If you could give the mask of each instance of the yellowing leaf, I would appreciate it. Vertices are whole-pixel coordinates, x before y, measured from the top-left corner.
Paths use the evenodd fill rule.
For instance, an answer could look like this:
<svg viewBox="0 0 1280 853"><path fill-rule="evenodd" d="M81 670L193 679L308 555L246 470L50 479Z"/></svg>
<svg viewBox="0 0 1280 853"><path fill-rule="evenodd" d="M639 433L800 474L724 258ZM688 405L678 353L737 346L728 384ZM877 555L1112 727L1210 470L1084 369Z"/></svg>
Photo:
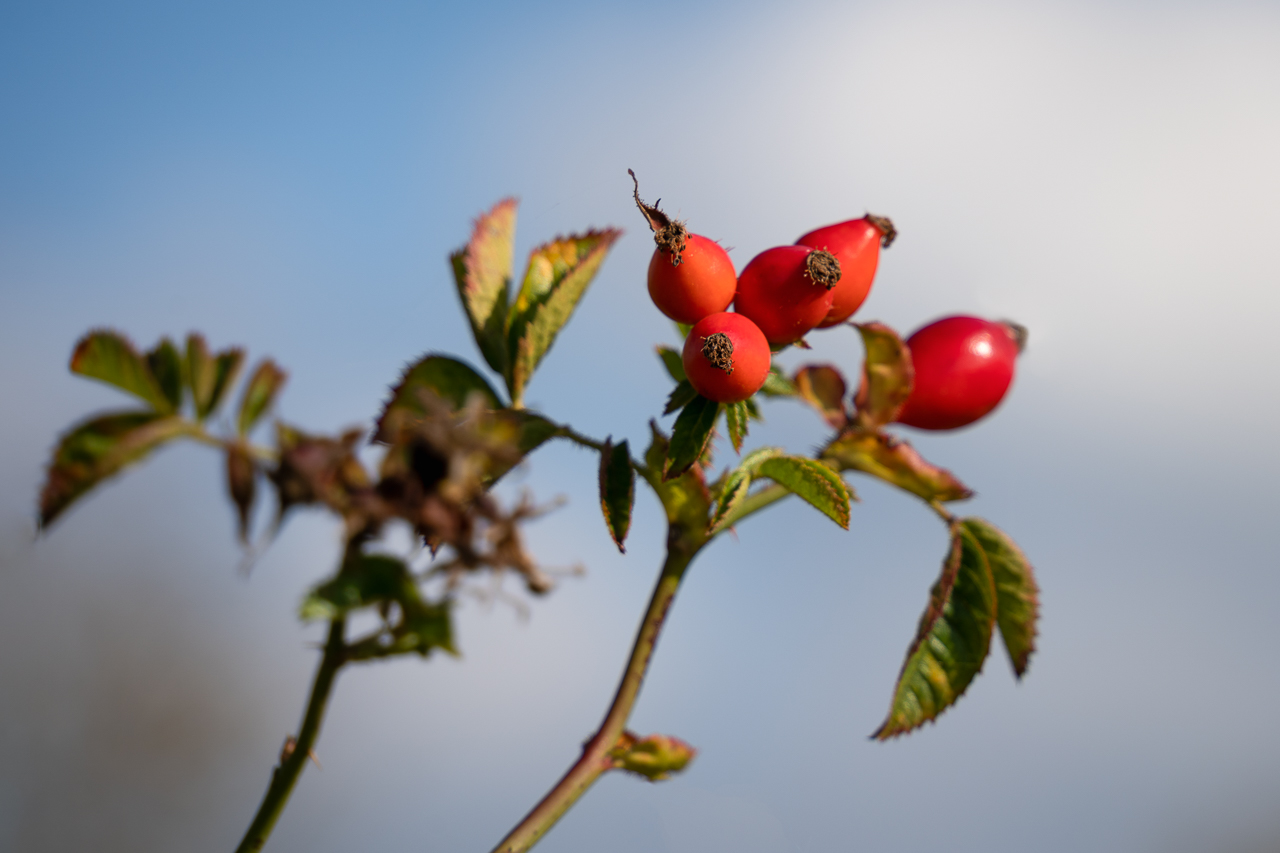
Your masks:
<svg viewBox="0 0 1280 853"><path fill-rule="evenodd" d="M522 288L508 318L508 348L509 358L507 381L513 403L520 404L525 387L561 329L567 322L621 232L615 228L557 239L536 249L532 253Z"/></svg>

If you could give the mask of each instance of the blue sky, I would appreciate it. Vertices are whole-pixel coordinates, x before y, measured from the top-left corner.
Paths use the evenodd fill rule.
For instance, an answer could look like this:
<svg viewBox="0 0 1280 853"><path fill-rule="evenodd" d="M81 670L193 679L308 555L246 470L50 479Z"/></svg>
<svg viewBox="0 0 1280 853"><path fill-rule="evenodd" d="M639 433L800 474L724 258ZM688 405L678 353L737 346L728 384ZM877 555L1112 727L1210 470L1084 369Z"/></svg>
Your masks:
<svg viewBox="0 0 1280 853"><path fill-rule="evenodd" d="M642 439L668 388L651 346L676 339L643 290L649 246L624 170L636 169L644 192L727 246L739 268L758 251L866 209L893 216L902 231L860 316L908 330L949 312L1015 317L1032 330L1011 399L983 425L953 434L908 436L980 492L971 509L1009 530L1037 564L1045 599L1040 652L1019 686L998 649L966 697L935 726L889 745L870 742L945 545L940 527L914 502L865 481L847 534L801 506L780 506L699 557L660 647L632 727L680 735L703 750L687 775L661 785L606 777L538 849L639 851L868 849L1242 851L1275 847L1280 745L1268 712L1280 696L1273 660L1280 356L1276 334L1280 165L1280 16L1270 4L796 3L758 4L362 4L6 4L0 15L0 452L0 850L227 850L248 820L284 735L295 727L318 633L293 617L303 588L331 571L337 532L321 517L299 516L247 579L240 574L216 458L197 448L175 448L102 490L36 543L30 521L42 463L58 430L117 397L65 372L71 345L90 326L116 326L142 344L191 330L277 358L292 374L278 414L315 430L368 422L404 361L432 349L476 360L444 263L478 213L506 194L521 197L517 255L557 232L614 224L628 230L529 389L530 402L592 434ZM507 488L570 501L529 533L546 564L586 566L522 621L508 606L468 602L459 625L463 659L378 665L344 673L319 749L324 771L307 773L270 849L488 849L560 773L606 706L661 554L657 507L642 494L627 556L614 552L596 511L594 456L552 446ZM803 450L823 439L815 417L779 403L752 439ZM818 335L812 358L856 371L861 354L854 334Z"/></svg>

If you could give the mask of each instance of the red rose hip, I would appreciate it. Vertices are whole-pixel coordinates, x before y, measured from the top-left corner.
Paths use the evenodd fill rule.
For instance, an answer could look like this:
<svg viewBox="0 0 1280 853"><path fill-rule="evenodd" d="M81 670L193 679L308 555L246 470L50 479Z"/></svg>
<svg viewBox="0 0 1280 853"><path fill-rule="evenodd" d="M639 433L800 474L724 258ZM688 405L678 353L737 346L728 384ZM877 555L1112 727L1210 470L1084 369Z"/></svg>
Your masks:
<svg viewBox="0 0 1280 853"><path fill-rule="evenodd" d="M725 311L734 299L737 279L733 264L725 250L712 240L697 234L685 234L683 247L678 254L660 245L654 251L648 269L648 290L654 304L668 317L681 323L692 324L711 314Z"/></svg>
<svg viewBox="0 0 1280 853"><path fill-rule="evenodd" d="M749 318L760 328L771 346L778 347L793 343L821 323L832 307L833 291L842 276L839 263L831 253L804 246L778 246L761 252L747 264L738 278L735 311Z"/></svg>
<svg viewBox="0 0 1280 853"><path fill-rule="evenodd" d="M972 423L989 413L1001 402L1013 379L1016 359L1025 340L1026 330L1012 323L994 322L967 316L954 316L939 320L916 331L906 341L912 357L915 377L911 393L897 418L898 422L923 429L936 430L952 429Z"/></svg>
<svg viewBox="0 0 1280 853"><path fill-rule="evenodd" d="M768 342L762 332L751 320L740 314L721 312L705 317L693 326L685 342L682 355L683 364L688 381L700 395L717 402L733 403L748 399L764 384L771 366L771 355Z"/></svg>
<svg viewBox="0 0 1280 853"><path fill-rule="evenodd" d="M868 214L862 218L839 223L811 231L797 240L797 244L827 251L834 255L840 265L841 277L833 291L833 303L828 315L816 326L826 328L843 322L855 313L868 296L877 268L881 248L888 248L898 234L889 218Z"/></svg>

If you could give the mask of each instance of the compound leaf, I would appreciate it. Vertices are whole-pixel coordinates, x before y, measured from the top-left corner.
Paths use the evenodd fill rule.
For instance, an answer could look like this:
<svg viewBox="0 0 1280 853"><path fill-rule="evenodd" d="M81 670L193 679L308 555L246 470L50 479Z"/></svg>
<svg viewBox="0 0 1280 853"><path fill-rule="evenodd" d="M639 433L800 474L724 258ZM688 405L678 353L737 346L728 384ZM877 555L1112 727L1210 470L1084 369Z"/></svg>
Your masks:
<svg viewBox="0 0 1280 853"><path fill-rule="evenodd" d="M512 401L518 403L522 398L524 388L562 328L568 321L621 231L613 228L558 239L537 248L532 253L520 292L510 312L508 324L508 344L509 362L506 377Z"/></svg>
<svg viewBox="0 0 1280 853"><path fill-rule="evenodd" d="M149 368L168 404L168 411L176 411L182 406L183 386L183 372L182 359L176 347L170 339L165 337L145 356Z"/></svg>
<svg viewBox="0 0 1280 853"><path fill-rule="evenodd" d="M792 382L799 397L813 406L831 426L837 429L843 428L849 422L844 400L847 389L845 379L838 369L830 365L808 365L799 369L793 377Z"/></svg>
<svg viewBox="0 0 1280 853"><path fill-rule="evenodd" d="M666 460L663 469L663 479L667 480L678 476L686 471L701 458L710 440L720 409L720 404L698 395L683 408L674 425Z"/></svg>
<svg viewBox="0 0 1280 853"><path fill-rule="evenodd" d="M957 701L980 670L988 654L996 617L996 593L990 565L983 547L966 526L956 524L948 555L939 578L931 590L929 604L921 619L898 680L888 716L871 737L885 740L913 730L936 717Z"/></svg>
<svg viewBox="0 0 1280 853"><path fill-rule="evenodd" d="M928 500L947 501L964 500L974 494L948 470L935 466L923 459L909 443L889 434L855 429L838 437L823 450L821 457L834 463L842 470L856 470L876 477L890 484Z"/></svg>
<svg viewBox="0 0 1280 853"><path fill-rule="evenodd" d="M145 358L139 354L128 339L114 331L98 330L89 333L77 343L70 364L72 372L110 384L140 398L159 413L168 414L176 409L158 382Z"/></svg>
<svg viewBox="0 0 1280 853"><path fill-rule="evenodd" d="M165 442L190 432L190 424L179 417L148 411L128 411L98 416L76 426L61 438L48 467L46 481L40 497L39 525L45 529L75 501L104 480L117 473L126 466L141 459Z"/></svg>
<svg viewBox="0 0 1280 853"><path fill-rule="evenodd" d="M226 391L234 382L243 364L245 353L241 348L229 348L211 357L203 336L193 333L188 336L186 355L186 376L192 395L197 419L203 421L217 409Z"/></svg>
<svg viewBox="0 0 1280 853"><path fill-rule="evenodd" d="M844 529L848 529L850 517L850 502L853 497L852 491L836 471L822 462L802 457L781 455L764 459L758 466L759 474L774 480L824 513Z"/></svg>
<svg viewBox="0 0 1280 853"><path fill-rule="evenodd" d="M608 439L600 456L599 479L601 506L606 525L613 540L621 552L625 553L624 542L629 530L635 497L635 473L632 467L628 442L624 440L616 446Z"/></svg>
<svg viewBox="0 0 1280 853"><path fill-rule="evenodd" d="M860 427L871 430L894 421L910 393L914 378L914 371L909 350L896 332L884 324L873 322L856 325L862 337L866 351L861 381L855 397L856 417Z"/></svg>
<svg viewBox="0 0 1280 853"><path fill-rule="evenodd" d="M287 373L270 359L263 359L244 387L238 418L238 430L243 437L248 434L272 405L278 393L287 379Z"/></svg>
<svg viewBox="0 0 1280 853"><path fill-rule="evenodd" d="M506 375L508 367L507 343L506 339L509 292L512 277L513 247L517 201L510 198L501 201L490 210L476 219L471 237L467 245L449 257L461 300L478 346L486 362L497 372Z"/></svg>
<svg viewBox="0 0 1280 853"><path fill-rule="evenodd" d="M464 362L448 356L429 354L407 368L392 393L377 423L375 440L388 441L398 428L400 421L405 418L416 419L426 415L424 392L430 392L456 410L463 408L474 393L480 396L486 408L499 409L502 405L497 394L485 379L474 369Z"/></svg>
<svg viewBox="0 0 1280 853"><path fill-rule="evenodd" d="M730 519L746 498L754 477L765 460L783 455L779 448L765 447L753 451L746 456L734 470L729 473L719 492L717 499L716 510L708 526L708 533L713 534L729 526Z"/></svg>
<svg viewBox="0 0 1280 853"><path fill-rule="evenodd" d="M1026 672L1031 654L1035 651L1039 603L1038 598L1039 591L1032 568L1022 551L1007 535L983 519L971 517L963 519L961 523L981 546L988 560L994 580L997 603L997 623L1016 676L1020 679Z"/></svg>

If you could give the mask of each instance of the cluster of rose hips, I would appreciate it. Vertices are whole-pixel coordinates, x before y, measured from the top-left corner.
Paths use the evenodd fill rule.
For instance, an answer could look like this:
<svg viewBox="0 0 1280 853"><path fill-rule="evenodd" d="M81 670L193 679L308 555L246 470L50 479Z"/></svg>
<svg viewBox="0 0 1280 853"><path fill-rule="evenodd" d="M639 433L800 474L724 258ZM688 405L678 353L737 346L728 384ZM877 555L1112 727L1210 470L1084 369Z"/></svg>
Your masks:
<svg viewBox="0 0 1280 853"><path fill-rule="evenodd" d="M848 321L868 297L878 265L880 250L892 244L897 232L889 218L871 215L812 230L790 245L773 247L757 254L738 275L726 251L716 242L687 230L685 224L640 201L637 183L635 200L654 232L657 247L648 266L648 290L655 305L669 318L692 327L683 346L683 366L689 382L700 395L719 403L734 403L748 399L762 387L770 371L772 354L800 341L810 330L833 327ZM953 315L916 330L906 341L914 368L914 385L896 421L923 429L950 429L970 424L996 408L1012 382L1015 362L1026 334L1017 324Z"/></svg>

